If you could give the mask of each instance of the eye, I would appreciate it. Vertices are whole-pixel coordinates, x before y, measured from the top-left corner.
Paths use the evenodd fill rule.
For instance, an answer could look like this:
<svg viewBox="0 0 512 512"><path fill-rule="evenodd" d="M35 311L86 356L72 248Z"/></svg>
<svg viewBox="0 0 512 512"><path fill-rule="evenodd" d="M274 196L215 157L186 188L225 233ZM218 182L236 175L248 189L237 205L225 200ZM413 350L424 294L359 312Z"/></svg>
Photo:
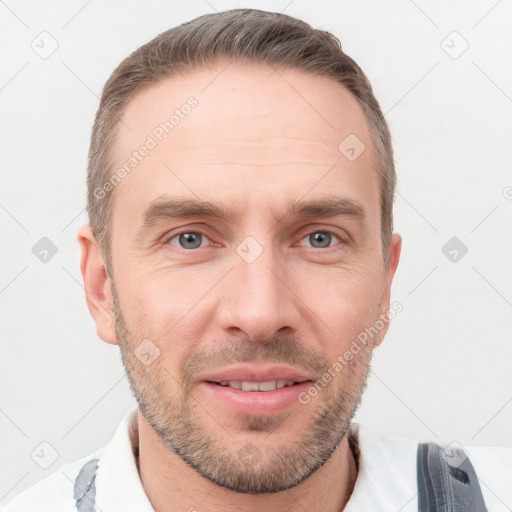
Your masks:
<svg viewBox="0 0 512 512"><path fill-rule="evenodd" d="M302 239L302 240L306 239L311 243L311 247L316 248L327 248L332 247L331 242L335 239L341 242L340 238L335 234L329 231L321 230L317 230L312 232Z"/></svg>
<svg viewBox="0 0 512 512"><path fill-rule="evenodd" d="M175 234L168 238L165 242L178 248L184 250L192 250L201 248L208 245L209 238L201 232L189 231L183 231L183 232ZM301 239L309 242L311 248L324 249L332 247L338 243L342 241L337 234L327 230L317 230L310 233Z"/></svg>
<svg viewBox="0 0 512 512"><path fill-rule="evenodd" d="M197 249L203 246L202 242L209 239L206 236L198 232L189 231L185 232L179 233L170 238L167 243L169 243L180 248L189 250L193 249ZM177 243L172 242L177 239Z"/></svg>

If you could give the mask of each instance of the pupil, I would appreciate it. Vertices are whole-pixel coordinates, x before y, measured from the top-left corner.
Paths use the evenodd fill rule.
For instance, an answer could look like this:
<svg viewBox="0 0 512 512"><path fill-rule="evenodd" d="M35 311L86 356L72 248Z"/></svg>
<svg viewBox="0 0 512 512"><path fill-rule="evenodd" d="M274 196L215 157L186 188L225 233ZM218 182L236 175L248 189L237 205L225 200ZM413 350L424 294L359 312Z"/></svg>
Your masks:
<svg viewBox="0 0 512 512"><path fill-rule="evenodd" d="M180 236L180 243L183 247L188 249L192 249L196 248L200 246L200 235L199 235L195 233L185 233L181 235Z"/></svg>
<svg viewBox="0 0 512 512"><path fill-rule="evenodd" d="M330 243L331 235L328 233L318 232L309 236L313 236L314 243L311 244L315 247L315 243L319 242L320 244L321 245L316 245L316 247L328 247Z"/></svg>

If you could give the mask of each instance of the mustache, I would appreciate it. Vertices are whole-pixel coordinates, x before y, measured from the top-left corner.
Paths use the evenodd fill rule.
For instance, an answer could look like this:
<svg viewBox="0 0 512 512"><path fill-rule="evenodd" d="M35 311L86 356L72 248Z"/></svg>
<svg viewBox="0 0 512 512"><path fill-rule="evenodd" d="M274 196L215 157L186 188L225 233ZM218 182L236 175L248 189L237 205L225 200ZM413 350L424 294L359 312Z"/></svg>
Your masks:
<svg viewBox="0 0 512 512"><path fill-rule="evenodd" d="M331 363L327 357L320 353L309 349L297 336L291 337L276 336L267 340L252 340L247 337L241 339L230 341L218 347L199 350L189 356L182 367L182 382L186 385L192 382L195 375L202 371L237 363L248 363L252 362L269 363L283 363L303 369L310 373L321 375L328 369ZM112 280L111 287L113 298L113 309L116 331L120 339L121 349L124 344L125 338L129 337L119 303L118 293Z"/></svg>
<svg viewBox="0 0 512 512"><path fill-rule="evenodd" d="M306 347L298 338L282 337L275 337L269 340L257 341L245 339L229 342L217 348L210 348L197 351L189 356L182 368L182 378L184 383L189 383L193 381L195 375L206 370L213 369L237 363L249 363L253 362L268 363L284 363L305 370L309 373L320 374L326 371L329 366L329 361L325 356Z"/></svg>

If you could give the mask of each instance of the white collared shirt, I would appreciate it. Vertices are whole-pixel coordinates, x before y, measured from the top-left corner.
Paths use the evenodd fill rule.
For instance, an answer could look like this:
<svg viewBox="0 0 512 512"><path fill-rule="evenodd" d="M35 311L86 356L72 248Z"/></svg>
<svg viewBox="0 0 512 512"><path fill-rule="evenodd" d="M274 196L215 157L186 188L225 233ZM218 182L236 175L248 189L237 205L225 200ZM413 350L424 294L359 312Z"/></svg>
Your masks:
<svg viewBox="0 0 512 512"><path fill-rule="evenodd" d="M96 511L105 512L154 512L141 482L134 454L138 440L136 433L137 407L125 415L109 444L88 456L64 466L17 496L4 508L1 512L77 512L77 506L73 496L75 482L80 471L90 460L99 459L94 483ZM371 428L352 422L352 431L358 440L359 460L359 471L353 492L343 512L418 512L416 464L418 442L410 439L398 438L383 438ZM476 472L488 512L504 512L512 510L512 447L465 447Z"/></svg>

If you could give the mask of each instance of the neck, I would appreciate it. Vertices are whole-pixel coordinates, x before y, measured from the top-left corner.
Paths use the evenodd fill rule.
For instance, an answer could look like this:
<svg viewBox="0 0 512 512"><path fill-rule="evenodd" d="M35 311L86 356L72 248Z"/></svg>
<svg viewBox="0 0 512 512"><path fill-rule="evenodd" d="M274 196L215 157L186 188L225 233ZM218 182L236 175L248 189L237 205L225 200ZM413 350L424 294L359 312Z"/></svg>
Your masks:
<svg viewBox="0 0 512 512"><path fill-rule="evenodd" d="M147 423L139 410L138 422L139 457L137 463L143 486L155 512L169 512L177 510L205 511L213 512L231 510L248 512L264 510L286 511L337 512L342 511L349 499L356 481L358 469L347 436L343 440L327 462L306 480L292 489L271 494L255 495L237 493L218 486L201 476L178 456L166 449L157 435Z"/></svg>

